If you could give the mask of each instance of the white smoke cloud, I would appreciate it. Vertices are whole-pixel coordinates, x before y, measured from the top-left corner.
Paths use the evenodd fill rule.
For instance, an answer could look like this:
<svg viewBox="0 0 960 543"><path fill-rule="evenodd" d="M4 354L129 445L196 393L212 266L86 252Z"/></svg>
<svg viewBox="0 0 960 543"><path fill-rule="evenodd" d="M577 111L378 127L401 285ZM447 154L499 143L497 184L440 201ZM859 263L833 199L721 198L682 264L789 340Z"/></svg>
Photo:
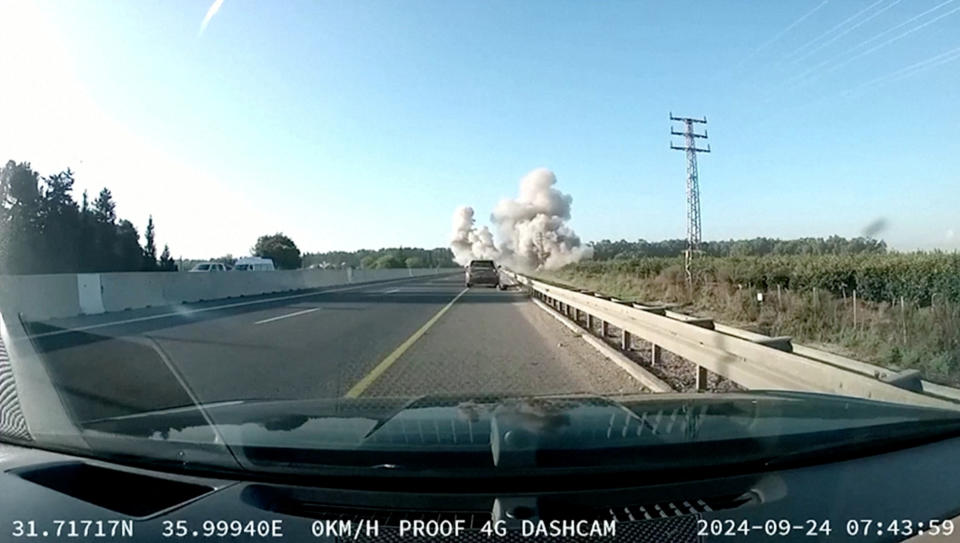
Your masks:
<svg viewBox="0 0 960 543"><path fill-rule="evenodd" d="M530 172L521 180L519 194L516 199L503 199L496 206L491 216L491 220L497 231L500 242L499 249L495 244L488 227L476 228L473 209L469 207L459 207L454 214L451 247L456 261L464 266L473 258L493 259L509 267L521 270L554 269L590 256L592 252L590 248L582 246L580 238L565 224L570 219L572 197L561 192L553 187L556 183L556 176L549 169L539 168Z"/></svg>
<svg viewBox="0 0 960 543"><path fill-rule="evenodd" d="M456 262L462 265L467 265L471 259L487 259L500 260L500 254L494 243L492 234L486 226L479 229L475 228L474 210L468 206L462 206L456 209L453 218L453 233L451 241L451 247Z"/></svg>

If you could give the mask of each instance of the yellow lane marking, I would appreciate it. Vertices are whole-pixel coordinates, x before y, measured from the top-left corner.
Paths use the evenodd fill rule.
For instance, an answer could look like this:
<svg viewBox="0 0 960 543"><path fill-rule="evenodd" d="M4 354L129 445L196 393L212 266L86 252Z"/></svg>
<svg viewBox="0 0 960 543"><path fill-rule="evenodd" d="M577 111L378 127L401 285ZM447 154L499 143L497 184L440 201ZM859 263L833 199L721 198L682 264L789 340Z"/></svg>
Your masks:
<svg viewBox="0 0 960 543"><path fill-rule="evenodd" d="M347 398L357 398L381 375L391 366L451 308L469 289L465 288L462 291L412 335L400 345L348 391L345 396Z"/></svg>

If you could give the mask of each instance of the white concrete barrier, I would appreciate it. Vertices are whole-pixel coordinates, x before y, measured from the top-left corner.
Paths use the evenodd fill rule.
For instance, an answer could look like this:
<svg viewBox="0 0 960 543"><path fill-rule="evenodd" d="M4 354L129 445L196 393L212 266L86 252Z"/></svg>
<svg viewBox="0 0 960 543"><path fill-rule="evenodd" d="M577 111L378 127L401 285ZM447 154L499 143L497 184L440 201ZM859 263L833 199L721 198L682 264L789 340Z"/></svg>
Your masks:
<svg viewBox="0 0 960 543"><path fill-rule="evenodd" d="M0 310L8 319L20 315L29 320L39 320L193 302L357 283L361 283L430 275L455 271L451 269L394 269L356 270L302 270L195 273L169 272L133 272L125 273L0 276Z"/></svg>
<svg viewBox="0 0 960 543"><path fill-rule="evenodd" d="M105 312L103 303L101 278L100 274L94 273L77 274L77 282L80 311L83 314L95 314Z"/></svg>
<svg viewBox="0 0 960 543"><path fill-rule="evenodd" d="M78 290L78 276L74 274L45 274L43 275L28 275L0 276L0 309L7 320L16 319L19 313L23 313L33 318L48 318L81 314L80 300Z"/></svg>

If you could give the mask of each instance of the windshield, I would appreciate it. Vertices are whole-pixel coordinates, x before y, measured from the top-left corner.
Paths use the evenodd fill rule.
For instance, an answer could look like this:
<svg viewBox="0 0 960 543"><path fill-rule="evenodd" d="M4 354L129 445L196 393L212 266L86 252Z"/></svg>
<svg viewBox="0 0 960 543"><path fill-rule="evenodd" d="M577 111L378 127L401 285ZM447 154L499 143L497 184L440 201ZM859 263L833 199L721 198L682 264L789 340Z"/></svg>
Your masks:
<svg viewBox="0 0 960 543"><path fill-rule="evenodd" d="M0 442L153 466L272 474L348 469L497 477L515 469L610 471L717 465L764 469L803 450L828 463L831 450L868 451L954 435L960 406L960 200L957 89L960 82L960 10L943 0L664 3L440 2L68 2L0 2L2 71L10 76L0 95Z"/></svg>

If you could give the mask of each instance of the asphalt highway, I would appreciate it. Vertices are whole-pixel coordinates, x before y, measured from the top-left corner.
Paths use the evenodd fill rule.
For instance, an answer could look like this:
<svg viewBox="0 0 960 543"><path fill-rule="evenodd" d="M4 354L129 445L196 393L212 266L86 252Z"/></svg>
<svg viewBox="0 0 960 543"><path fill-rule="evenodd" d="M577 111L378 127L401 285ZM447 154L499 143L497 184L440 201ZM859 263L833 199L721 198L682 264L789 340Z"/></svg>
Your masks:
<svg viewBox="0 0 960 543"><path fill-rule="evenodd" d="M591 393L642 392L642 388L625 373L577 339L572 333L532 304L521 291L482 287L464 288L462 273L372 284L337 287L310 293L282 294L122 312L26 324L27 331L66 407L77 422L187 405L232 400L390 396Z"/></svg>

